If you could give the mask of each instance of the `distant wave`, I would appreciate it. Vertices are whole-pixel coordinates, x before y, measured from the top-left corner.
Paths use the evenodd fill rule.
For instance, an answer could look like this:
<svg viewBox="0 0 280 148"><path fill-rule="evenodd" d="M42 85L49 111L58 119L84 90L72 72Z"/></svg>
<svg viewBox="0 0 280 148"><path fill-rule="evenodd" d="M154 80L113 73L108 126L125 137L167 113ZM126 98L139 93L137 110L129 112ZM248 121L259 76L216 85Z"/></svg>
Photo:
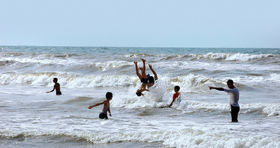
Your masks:
<svg viewBox="0 0 280 148"><path fill-rule="evenodd" d="M279 55L263 54L256 54L258 55L250 54L232 53L233 54L227 53L208 53L206 54L191 54L176 56L172 56L166 57L167 60L177 58L187 59L192 60L206 60L223 61L240 61L244 62L249 61L262 60L266 60L270 59L274 57L280 57Z"/></svg>
<svg viewBox="0 0 280 148"><path fill-rule="evenodd" d="M280 55L266 54L253 54L235 53L208 53L206 54L188 54L178 55L170 54L172 55L162 54L157 55L145 54L130 54L125 56L128 57L139 57L137 58L144 56L161 58L159 59L163 60L170 60L179 59L198 60L205 60L224 61L240 61L247 62L245 61L263 60L267 60L273 58L280 58Z"/></svg>
<svg viewBox="0 0 280 148"><path fill-rule="evenodd" d="M29 85L40 86L48 86L52 85L52 78L56 77L59 78L59 82L62 87L76 88L91 87L106 87L129 86L134 86L140 84L139 78L135 76L125 75L86 75L82 75L66 73L46 72L40 73L22 74L12 73L0 74L0 84L4 85L15 84ZM167 77L165 76L161 77L159 81L160 81L174 85L178 84L186 88L197 88L206 87L211 84L222 84L226 83L222 80L215 79L204 76L198 75L190 74L185 76L171 77Z"/></svg>
<svg viewBox="0 0 280 148"><path fill-rule="evenodd" d="M31 58L39 57L42 58L56 58L54 57L61 58L66 58L78 56L82 56L86 54L76 54L72 53L58 54L53 54L49 53L51 54L43 53L30 53L26 52L28 53L20 52L0 52L0 56L5 57L23 57L23 56Z"/></svg>
<svg viewBox="0 0 280 148"><path fill-rule="evenodd" d="M42 67L45 67L55 65L59 66L63 65L64 68L71 68L71 67L78 70L81 69L98 69L102 71L105 71L115 69L122 69L131 66L133 66L133 62L129 62L125 61L117 60L112 59L111 61L101 62L97 62L93 59L86 59L80 58L82 59L70 58L52 58L32 57L34 58L26 57L3 57L1 58L0 59L0 66L8 66L12 64L28 64L29 67L35 67L39 65Z"/></svg>
<svg viewBox="0 0 280 148"><path fill-rule="evenodd" d="M138 77L133 77L126 75L81 75L62 73L58 73L52 72L54 73L45 72L47 73L43 73L21 74L17 74L13 73L5 74L0 74L0 84L4 85L15 84L29 85L38 86L49 86L53 85L51 80L55 77L59 78L59 82L61 86L61 87L76 88L81 88L86 87L84 88L99 87L108 87L127 86L134 85L138 81Z"/></svg>
<svg viewBox="0 0 280 148"><path fill-rule="evenodd" d="M68 73L44 72L39 73L22 74L18 73L10 73L0 74L0 84L4 85L17 84L23 85L42 86L52 86L52 79L55 77L59 78L59 82L62 87L73 88L82 88L105 87L117 87L121 86L124 87L128 87L132 86L133 87L140 84L138 77L129 75L112 75L106 74L100 75L83 75ZM183 90L187 90L191 92L195 92L200 91L207 90L209 85L226 85L226 79L222 79L213 78L201 75L190 74L183 76L172 77L164 76L160 77L158 82L164 83L168 86L180 85ZM246 83L250 82L254 83L258 82L263 83L269 81L279 83L280 79L280 74L272 73L269 77L260 76L256 76L257 78L250 76L243 78L238 77L234 78L237 87L245 89L249 87ZM237 82L242 80L242 83Z"/></svg>
<svg viewBox="0 0 280 148"><path fill-rule="evenodd" d="M192 60L197 59L202 59L217 60L234 61L245 61L260 60L264 60L269 58L274 57L274 55L268 54L260 54L256 55L248 54L235 53L231 54L221 53L207 53L209 54L198 55L194 54L183 56L186 58L192 57Z"/></svg>
<svg viewBox="0 0 280 148"><path fill-rule="evenodd" d="M238 61L242 62L253 61L262 61L271 60L270 62L274 63L280 59L280 55L266 54L254 54L232 53L218 53L196 54L185 54L181 55L175 54L145 54L133 53L135 54L117 55L103 55L102 58L110 58L111 61L118 61L122 59L126 59L128 63L132 63L133 60L140 58L147 58L154 62L158 61L183 60L200 60L221 61ZM95 60L100 61L100 57L96 56L89 55L83 54L45 54L25 53L27 54L19 53L0 53L0 61L8 61L26 63L30 63L53 64L84 64L90 62L95 62Z"/></svg>

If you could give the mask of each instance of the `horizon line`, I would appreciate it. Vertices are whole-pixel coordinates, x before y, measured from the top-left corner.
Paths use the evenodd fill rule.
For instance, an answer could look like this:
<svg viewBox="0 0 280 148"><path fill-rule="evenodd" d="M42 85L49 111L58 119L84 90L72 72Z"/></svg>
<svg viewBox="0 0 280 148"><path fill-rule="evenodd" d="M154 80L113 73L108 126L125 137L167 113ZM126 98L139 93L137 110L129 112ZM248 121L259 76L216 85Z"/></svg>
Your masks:
<svg viewBox="0 0 280 148"><path fill-rule="evenodd" d="M168 46L137 46L139 47L135 46L86 46L80 45L82 46L76 45L69 45L71 46L63 45L0 45L0 47L9 47L7 46L14 47L21 46L38 47L83 47L94 48L98 47L105 48L198 48L202 49L207 48L215 48L222 49L220 48L226 49L230 49L237 48L242 49L240 48L246 49L250 48L259 49L280 49L280 47L186 47L172 46L174 47Z"/></svg>

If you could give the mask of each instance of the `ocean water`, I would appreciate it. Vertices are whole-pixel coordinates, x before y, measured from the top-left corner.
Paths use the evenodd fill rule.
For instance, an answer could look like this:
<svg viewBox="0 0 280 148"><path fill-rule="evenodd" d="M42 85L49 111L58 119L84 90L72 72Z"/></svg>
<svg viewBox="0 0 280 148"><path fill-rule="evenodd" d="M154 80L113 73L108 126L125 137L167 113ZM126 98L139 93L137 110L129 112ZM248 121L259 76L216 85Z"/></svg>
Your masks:
<svg viewBox="0 0 280 148"><path fill-rule="evenodd" d="M251 147L280 148L280 49L202 48L156 48L70 47L0 46L0 147L136 147L228 147L232 148ZM152 64L159 77L157 84L146 93L144 97L137 97L135 93L140 84L135 72L133 61L137 60L141 66L141 58L145 58L148 64ZM229 97L226 93L208 89L208 86L226 87L227 79L232 79L235 83L240 92L240 106L239 123L231 123L229 108ZM96 107L90 110L86 107L104 100L106 91L110 91L114 94L111 104L112 117L107 120L99 120L97 115L101 112L102 106ZM179 85L181 89L181 103L174 104L173 108L161 108L170 103L174 85ZM61 86L62 96L57 96L53 93L49 94L45 93L53 88L52 78L57 77ZM151 72L147 66L147 73Z"/></svg>

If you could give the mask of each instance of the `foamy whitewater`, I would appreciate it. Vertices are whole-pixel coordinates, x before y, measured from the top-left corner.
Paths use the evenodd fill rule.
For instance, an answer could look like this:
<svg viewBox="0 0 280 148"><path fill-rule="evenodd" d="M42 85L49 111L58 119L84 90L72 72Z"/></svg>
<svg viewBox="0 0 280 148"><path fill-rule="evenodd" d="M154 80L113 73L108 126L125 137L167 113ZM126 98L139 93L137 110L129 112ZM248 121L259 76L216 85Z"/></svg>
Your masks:
<svg viewBox="0 0 280 148"><path fill-rule="evenodd" d="M64 47L51 47L1 46L0 52L0 147L151 147L225 147L236 148L251 147L280 148L280 49L218 49L210 48L206 49L192 48L128 48ZM141 58L145 58L148 64L152 64L159 77L157 84L146 93L144 97L137 97L135 93L141 83L136 75L133 61L137 60L142 67ZM229 96L224 92L209 90L208 86L226 87L226 82L229 78L236 82L236 86L240 92L240 106L239 123L232 123L229 111ZM113 95L111 106L112 117L107 120L97 118L103 106L96 107L90 110L86 107L104 100L106 91L111 91ZM179 85L181 89L181 104L175 103L172 108L161 108L171 102L174 85ZM53 93L49 94L45 93L53 88L52 78L57 77L61 86L62 96L57 96ZM146 72L152 74L148 67Z"/></svg>

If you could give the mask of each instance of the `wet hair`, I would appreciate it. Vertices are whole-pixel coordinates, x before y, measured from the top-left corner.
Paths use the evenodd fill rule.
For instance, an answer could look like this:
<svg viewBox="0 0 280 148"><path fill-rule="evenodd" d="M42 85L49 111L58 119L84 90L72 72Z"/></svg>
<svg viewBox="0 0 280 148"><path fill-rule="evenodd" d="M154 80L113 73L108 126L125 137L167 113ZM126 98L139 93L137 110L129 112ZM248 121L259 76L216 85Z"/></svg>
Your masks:
<svg viewBox="0 0 280 148"><path fill-rule="evenodd" d="M58 78L53 78L53 81L57 82L58 80Z"/></svg>
<svg viewBox="0 0 280 148"><path fill-rule="evenodd" d="M136 95L140 97L142 95L143 95L139 90L138 92L137 90Z"/></svg>
<svg viewBox="0 0 280 148"><path fill-rule="evenodd" d="M179 86L176 86L175 85L174 90L178 92L180 89L180 87Z"/></svg>
<svg viewBox="0 0 280 148"><path fill-rule="evenodd" d="M106 99L111 99L113 96L114 95L110 92L107 92L106 95Z"/></svg>
<svg viewBox="0 0 280 148"><path fill-rule="evenodd" d="M153 76L149 76L148 79L149 84L150 83L154 83L154 77Z"/></svg>
<svg viewBox="0 0 280 148"><path fill-rule="evenodd" d="M229 79L227 82L228 85L233 85L234 84L233 80Z"/></svg>

